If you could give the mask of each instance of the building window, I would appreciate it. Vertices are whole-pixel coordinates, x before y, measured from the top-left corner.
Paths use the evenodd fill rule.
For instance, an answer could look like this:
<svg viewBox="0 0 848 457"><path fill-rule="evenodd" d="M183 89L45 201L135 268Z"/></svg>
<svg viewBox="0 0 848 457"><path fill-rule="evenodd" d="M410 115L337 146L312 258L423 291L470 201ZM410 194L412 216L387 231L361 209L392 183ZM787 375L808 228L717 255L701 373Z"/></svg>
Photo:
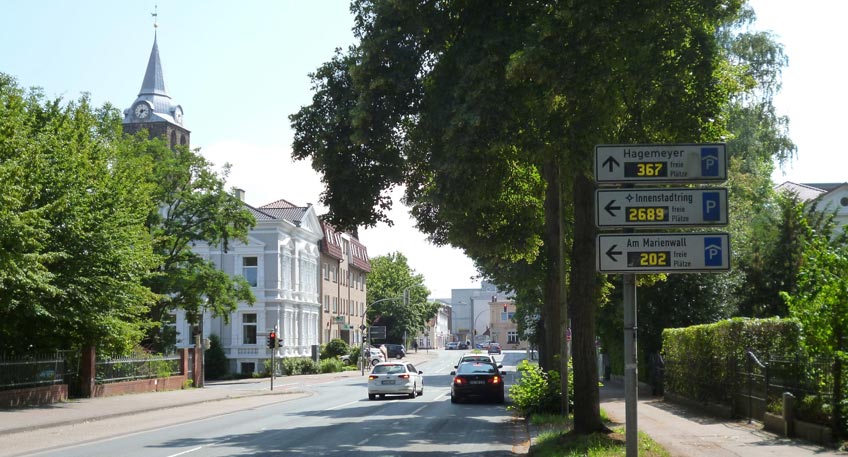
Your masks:
<svg viewBox="0 0 848 457"><path fill-rule="evenodd" d="M518 332L516 331L508 331L507 334L507 344L518 344L519 342Z"/></svg>
<svg viewBox="0 0 848 457"><path fill-rule="evenodd" d="M240 372L243 374L251 374L255 372L256 363L252 362L242 362L240 368Z"/></svg>
<svg viewBox="0 0 848 457"><path fill-rule="evenodd" d="M248 314L242 314L242 336L243 334L242 344L247 344L253 345L257 344L257 315L252 313Z"/></svg>
<svg viewBox="0 0 848 457"><path fill-rule="evenodd" d="M329 280L329 267L328 263L323 263L322 268L322 273L324 280Z"/></svg>
<svg viewBox="0 0 848 457"><path fill-rule="evenodd" d="M333 310L332 310L334 314L338 314L338 297L333 297Z"/></svg>
<svg viewBox="0 0 848 457"><path fill-rule="evenodd" d="M500 314L501 316L501 321L504 322L510 321L513 317L514 316L514 312L510 312L506 313L501 312Z"/></svg>
<svg viewBox="0 0 848 457"><path fill-rule="evenodd" d="M329 295L325 295L324 298L324 310L325 312L329 312L330 308L330 297Z"/></svg>
<svg viewBox="0 0 848 457"><path fill-rule="evenodd" d="M242 268L242 275L252 287L256 287L258 284L258 257L244 257L242 260L243 265Z"/></svg>

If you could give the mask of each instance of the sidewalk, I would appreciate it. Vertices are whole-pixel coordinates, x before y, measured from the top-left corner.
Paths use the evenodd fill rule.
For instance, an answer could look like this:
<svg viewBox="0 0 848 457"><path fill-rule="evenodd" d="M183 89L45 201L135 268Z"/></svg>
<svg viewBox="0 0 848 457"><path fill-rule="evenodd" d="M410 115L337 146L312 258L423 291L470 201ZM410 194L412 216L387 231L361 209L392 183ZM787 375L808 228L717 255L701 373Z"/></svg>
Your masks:
<svg viewBox="0 0 848 457"><path fill-rule="evenodd" d="M270 378L258 378L224 381L207 381L206 387L171 391L134 394L101 398L71 399L65 402L42 406L0 410L0 436L44 428L63 426L165 409L211 402L263 396L269 396L268 401L284 401L285 396L304 392L308 386L344 378L361 378L361 372L357 370L337 373L277 377L274 381L274 390L270 391ZM423 363L436 356L432 350L429 354L423 351L409 354L403 360L418 364Z"/></svg>
<svg viewBox="0 0 848 457"><path fill-rule="evenodd" d="M722 457L727 456L766 457L846 456L848 453L835 451L804 441L780 437L763 430L761 424L754 422L749 425L747 420L724 420L693 412L671 403L666 403L656 397L640 397L637 408L637 429L645 433L670 452L672 456L701 457ZM624 387L622 381L605 381L605 386L600 389L601 407L612 421L624 426L626 416L625 410Z"/></svg>

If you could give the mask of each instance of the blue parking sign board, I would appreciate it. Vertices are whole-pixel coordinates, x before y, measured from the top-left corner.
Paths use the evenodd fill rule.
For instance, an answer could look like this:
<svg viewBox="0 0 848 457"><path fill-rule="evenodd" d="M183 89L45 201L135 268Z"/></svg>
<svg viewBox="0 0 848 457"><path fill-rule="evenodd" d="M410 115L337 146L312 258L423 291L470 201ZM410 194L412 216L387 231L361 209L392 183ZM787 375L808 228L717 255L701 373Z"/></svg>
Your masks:
<svg viewBox="0 0 848 457"><path fill-rule="evenodd" d="M721 267L723 264L723 256L724 246L722 237L716 236L704 237L704 265L707 267Z"/></svg>
<svg viewBox="0 0 848 457"><path fill-rule="evenodd" d="M701 177L718 177L719 175L720 167L719 148L714 146L701 148Z"/></svg>

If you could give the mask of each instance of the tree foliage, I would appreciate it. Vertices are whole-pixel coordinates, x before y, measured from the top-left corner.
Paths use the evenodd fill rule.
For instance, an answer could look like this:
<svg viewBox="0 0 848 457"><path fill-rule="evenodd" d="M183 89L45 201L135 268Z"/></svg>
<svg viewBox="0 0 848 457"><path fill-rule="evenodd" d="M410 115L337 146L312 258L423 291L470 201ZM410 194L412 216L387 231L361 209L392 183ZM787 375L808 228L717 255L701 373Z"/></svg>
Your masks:
<svg viewBox="0 0 848 457"><path fill-rule="evenodd" d="M192 243L202 241L225 248L230 239L243 239L255 220L236 198L224 190L224 181L198 153L184 148L169 149L161 139L149 140L144 132L134 136L123 135L120 112L109 105L94 110L85 94L76 101L47 100L39 90L24 91L13 78L0 73L0 245L0 336L7 350L50 350L96 344L100 350L122 352L134 347L145 337L159 349L163 347L156 330L165 312L181 307L194 317L204 308L225 316L239 301L252 303L254 299L244 279L234 279L191 252Z"/></svg>
<svg viewBox="0 0 848 457"><path fill-rule="evenodd" d="M386 342L405 344L404 338L416 335L425 325L427 321L435 316L439 305L426 301L430 291L424 286L424 278L409 267L406 257L398 251L384 256L378 256L371 259L371 271L367 278L367 297L368 301L367 320L371 325L386 326ZM409 300L404 300L405 292Z"/></svg>
<svg viewBox="0 0 848 457"><path fill-rule="evenodd" d="M355 32L361 43L339 53L312 76L316 91L312 103L290 118L295 129L294 157L311 159L327 185L322 200L330 207L332 223L338 226L371 225L386 218L387 192L395 185L406 184L405 202L410 204L418 227L436 242L457 245L495 277L503 271L502 264L520 262L537 265L539 272L520 279L523 286L543 276L545 342L552 356L559 352L564 311L563 274L569 272L569 308L574 328L575 428L579 433L601 430L594 351L595 311L605 292L604 281L595 274L592 163L595 143L695 142L723 138L724 126L721 109L739 84L717 40L718 29L736 20L742 2L559 2L402 2L358 0L351 4L357 19ZM569 262L563 262L561 253L568 243L571 249Z"/></svg>
<svg viewBox="0 0 848 457"><path fill-rule="evenodd" d="M91 107L87 95L64 105L62 99L48 100L37 90L23 91L10 76L0 74L0 211L0 320L0 333L4 349L14 351L69 348L96 343L105 350L124 350L138 342L146 328L145 315L154 296L142 284L156 264L151 237L144 222L152 207L152 188L144 178L151 169L150 162L132 155L132 144L122 140L119 119L111 107L96 110Z"/></svg>
<svg viewBox="0 0 848 457"><path fill-rule="evenodd" d="M196 151L180 146L171 149L159 138L143 142L138 154L153 161L154 166L147 180L153 188L153 200L158 205L147 215L146 224L154 240L153 248L160 261L154 273L145 283L158 297L151 309L151 316L154 322L161 322L168 312L178 309L185 310L190 324L197 323L200 315L206 310L214 316L223 316L225 320L240 302L251 304L256 300L247 281L239 276L231 277L210 260L202 258L192 251L193 244L201 241L225 250L232 240L246 241L247 232L255 223L255 219L235 195L225 189L228 166L221 176L212 169L212 165ZM157 331L148 335L149 344L162 348L161 333ZM147 135L141 131L138 135L139 141Z"/></svg>

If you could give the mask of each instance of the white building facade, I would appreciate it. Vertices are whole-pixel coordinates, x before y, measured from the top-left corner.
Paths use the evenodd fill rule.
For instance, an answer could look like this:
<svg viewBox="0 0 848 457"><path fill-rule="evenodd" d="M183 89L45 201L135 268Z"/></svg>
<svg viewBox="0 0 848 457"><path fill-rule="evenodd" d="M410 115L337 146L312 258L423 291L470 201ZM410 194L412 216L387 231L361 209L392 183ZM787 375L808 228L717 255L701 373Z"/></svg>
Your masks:
<svg viewBox="0 0 848 457"><path fill-rule="evenodd" d="M273 351L267 344L269 333L276 329L280 344L276 356L281 357L299 357L312 355L312 347L320 343L321 308L319 288L319 242L323 236L320 223L313 206L299 207L284 200L257 208L246 205L256 218L258 224L249 232L247 243L232 242L224 252L220 246L196 245L193 250L216 265L231 276L242 275L251 285L257 301L251 306L243 302L226 320L206 313L203 317L202 334L206 337L212 333L219 336L232 373L260 373L266 371ZM177 347L192 347L191 332L183 311L176 311Z"/></svg>

